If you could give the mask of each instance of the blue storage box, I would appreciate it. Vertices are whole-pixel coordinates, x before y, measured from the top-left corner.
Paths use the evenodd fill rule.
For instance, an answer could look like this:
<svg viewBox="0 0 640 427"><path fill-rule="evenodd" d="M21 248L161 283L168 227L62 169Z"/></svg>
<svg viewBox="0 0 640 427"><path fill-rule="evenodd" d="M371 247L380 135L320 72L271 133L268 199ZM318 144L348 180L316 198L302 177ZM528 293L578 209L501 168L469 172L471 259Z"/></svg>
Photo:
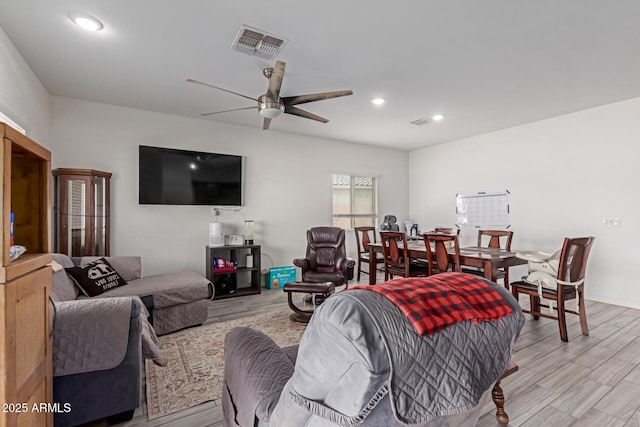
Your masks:
<svg viewBox="0 0 640 427"><path fill-rule="evenodd" d="M296 268L292 266L285 266L281 267L276 267L270 268L268 272L265 275L265 287L268 289L273 289L282 288L285 284L289 282L296 281Z"/></svg>

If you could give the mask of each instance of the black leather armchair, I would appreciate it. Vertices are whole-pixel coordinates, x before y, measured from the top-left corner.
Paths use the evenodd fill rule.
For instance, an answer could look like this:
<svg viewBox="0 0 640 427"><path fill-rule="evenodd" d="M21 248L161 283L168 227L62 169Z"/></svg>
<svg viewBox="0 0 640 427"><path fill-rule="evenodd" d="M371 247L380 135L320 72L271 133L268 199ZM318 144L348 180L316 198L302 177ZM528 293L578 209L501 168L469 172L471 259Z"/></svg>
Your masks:
<svg viewBox="0 0 640 427"><path fill-rule="evenodd" d="M307 230L307 239L308 243L305 258L298 258L293 260L294 264L302 269L302 281L311 283L332 282L336 287L344 285L346 290L348 284L348 280L352 279L356 260L346 257L345 240L345 231L341 228L324 226L326 227L315 227Z"/></svg>

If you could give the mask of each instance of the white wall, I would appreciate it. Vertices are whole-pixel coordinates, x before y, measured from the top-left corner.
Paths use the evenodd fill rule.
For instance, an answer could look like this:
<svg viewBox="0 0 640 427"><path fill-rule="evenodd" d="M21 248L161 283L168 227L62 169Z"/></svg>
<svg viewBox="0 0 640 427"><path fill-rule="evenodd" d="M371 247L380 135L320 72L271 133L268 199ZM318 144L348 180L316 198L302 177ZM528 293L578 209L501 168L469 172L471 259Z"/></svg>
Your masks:
<svg viewBox="0 0 640 427"><path fill-rule="evenodd" d="M455 224L455 193L470 194L480 191L510 191L511 221L514 238L512 249L553 251L561 247L564 236L592 235L596 237L588 268L586 295L588 299L640 308L640 287L637 283L637 242L640 235L640 199L638 187L640 180L640 98L629 100L475 137L410 152L410 216L422 225ZM476 229L462 229L461 240L464 245L475 244ZM605 217L620 217L622 228L603 228L600 221ZM512 277L519 277L526 269L517 268Z"/></svg>
<svg viewBox="0 0 640 427"><path fill-rule="evenodd" d="M242 232L245 218L255 220L255 242L262 245L263 267L290 265L293 258L303 256L306 246L305 229L319 225L330 225L332 212L331 172L345 172L379 175L379 214L394 213L401 220L408 216L408 152L256 129L52 96L53 167L82 168L112 172L112 255L142 255L144 273L149 274L182 269L189 269L204 273L205 255L204 247L208 238L208 223L219 220L225 224L225 233ZM138 204L138 147L144 145L241 155L246 157L245 205L239 213L225 212L217 218L211 216L211 208L200 206L162 206ZM350 255L355 256L355 244L352 231L348 231L347 249Z"/></svg>
<svg viewBox="0 0 640 427"><path fill-rule="evenodd" d="M308 226L330 223L330 175L333 171L380 174L380 215L395 213L400 223L409 217L423 228L455 223L454 194L510 189L511 221L515 236L513 249L556 250L565 236L590 235L597 236L588 271L587 298L640 308L640 289L635 282L635 242L639 234L640 199L636 186L639 180L640 99L634 99L476 137L406 153L332 141L240 127L54 97L50 108L50 96L0 27L0 107L27 130L28 135L53 152L53 167L90 168L114 172L112 198L113 254L142 254L145 274L187 268L203 272L207 224L215 220L206 207L138 206L137 201L137 145L143 144L246 155L247 159L246 207L238 213L225 213L217 219L227 224L226 232L239 232L244 219L256 219L256 240L263 245L265 266L288 264L304 251L304 231ZM602 217L621 217L622 227L618 229L601 228ZM463 230L462 244L474 244L476 230ZM349 233L348 248L353 257L354 240Z"/></svg>
<svg viewBox="0 0 640 427"><path fill-rule="evenodd" d="M0 27L0 109L12 119L26 130L27 135L46 148L50 149L49 122L49 95L26 62L17 50L4 31Z"/></svg>

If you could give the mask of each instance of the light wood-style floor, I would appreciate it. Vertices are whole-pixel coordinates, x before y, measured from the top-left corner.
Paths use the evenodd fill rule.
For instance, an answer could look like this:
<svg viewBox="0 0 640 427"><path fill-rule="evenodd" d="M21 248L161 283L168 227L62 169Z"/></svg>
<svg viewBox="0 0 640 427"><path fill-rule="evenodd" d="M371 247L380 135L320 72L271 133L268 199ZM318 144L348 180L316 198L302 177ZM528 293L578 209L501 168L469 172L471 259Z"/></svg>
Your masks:
<svg viewBox="0 0 640 427"><path fill-rule="evenodd" d="M640 310L587 301L587 316L590 333L588 337L582 336L577 316L568 314L569 330L569 343L564 343L560 340L556 322L548 319L532 320L529 315L515 347L514 359L521 368L501 383L506 397L505 409L510 417L510 426L537 427L579 427L640 427ZM286 308L286 295L280 290L263 290L263 294L259 295L211 301L207 323L229 320ZM137 410L133 420L119 425L125 427L222 427L222 409L216 402L210 402L165 417L148 421L144 404ZM479 427L499 426L494 416L495 407L490 401L485 407L478 424ZM91 423L92 427L104 425L100 423ZM362 283L369 279L364 274ZM526 307L524 298L521 302Z"/></svg>

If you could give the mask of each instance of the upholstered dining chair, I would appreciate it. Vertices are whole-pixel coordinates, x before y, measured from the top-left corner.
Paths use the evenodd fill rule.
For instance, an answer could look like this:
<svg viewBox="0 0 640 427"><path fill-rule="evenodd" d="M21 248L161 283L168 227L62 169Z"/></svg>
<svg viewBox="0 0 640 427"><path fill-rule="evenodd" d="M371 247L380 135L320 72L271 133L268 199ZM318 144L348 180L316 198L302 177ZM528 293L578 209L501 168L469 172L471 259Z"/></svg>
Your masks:
<svg viewBox="0 0 640 427"><path fill-rule="evenodd" d="M384 264L384 259L383 255L377 252L373 254L376 256L375 263L376 270L372 273L368 270L363 270L363 264L370 265L369 247L370 243L375 243L377 242L376 238L375 227L371 226L354 227L357 249L358 247L357 272L357 281L360 281L361 272L367 274L376 274L378 264Z"/></svg>
<svg viewBox="0 0 640 427"><path fill-rule="evenodd" d="M501 230L492 230L480 229L478 232L477 247L483 247L510 250L513 237L513 231ZM509 286L509 267L497 270L497 279L503 279L504 285L508 290ZM484 275L484 272L482 268L476 268L464 267L461 271L473 274Z"/></svg>
<svg viewBox="0 0 640 427"><path fill-rule="evenodd" d="M380 233L383 250L385 275L385 281L396 276L407 277L424 277L429 275L428 267L423 263L412 261L408 254L407 241L406 233L400 232L382 231Z"/></svg>
<svg viewBox="0 0 640 427"><path fill-rule="evenodd" d="M338 227L322 226L310 228L307 232L307 246L305 258L297 258L293 260L294 265L300 267L302 272L302 281L310 283L319 283L332 282L336 288L340 286L344 286L343 290L348 287L348 280L352 279L354 266L356 261L346 256L345 242L345 230Z"/></svg>
<svg viewBox="0 0 640 427"><path fill-rule="evenodd" d="M568 338L565 312L579 315L582 333L584 335L589 335L586 315L584 297L584 285L588 258L595 238L591 237L565 238L560 254L557 267L558 277L549 284L549 280L544 287L541 280L536 286L529 275L528 281L523 280L511 283L512 294L518 300L520 292L529 295L530 303L530 309L523 309L524 313L532 314L534 320L538 320L540 316L558 321L561 340L567 342ZM576 310L566 309L565 301L577 298ZM548 300L549 304L543 304L541 300ZM554 281L556 282L554 287L550 287ZM549 309L553 310L542 310L542 308Z"/></svg>
<svg viewBox="0 0 640 427"><path fill-rule="evenodd" d="M460 257L460 252L457 234L431 233L425 233L423 236L428 258L428 273L429 275L447 272L448 271L461 272ZM449 253L450 248L453 250L453 260L451 260Z"/></svg>

